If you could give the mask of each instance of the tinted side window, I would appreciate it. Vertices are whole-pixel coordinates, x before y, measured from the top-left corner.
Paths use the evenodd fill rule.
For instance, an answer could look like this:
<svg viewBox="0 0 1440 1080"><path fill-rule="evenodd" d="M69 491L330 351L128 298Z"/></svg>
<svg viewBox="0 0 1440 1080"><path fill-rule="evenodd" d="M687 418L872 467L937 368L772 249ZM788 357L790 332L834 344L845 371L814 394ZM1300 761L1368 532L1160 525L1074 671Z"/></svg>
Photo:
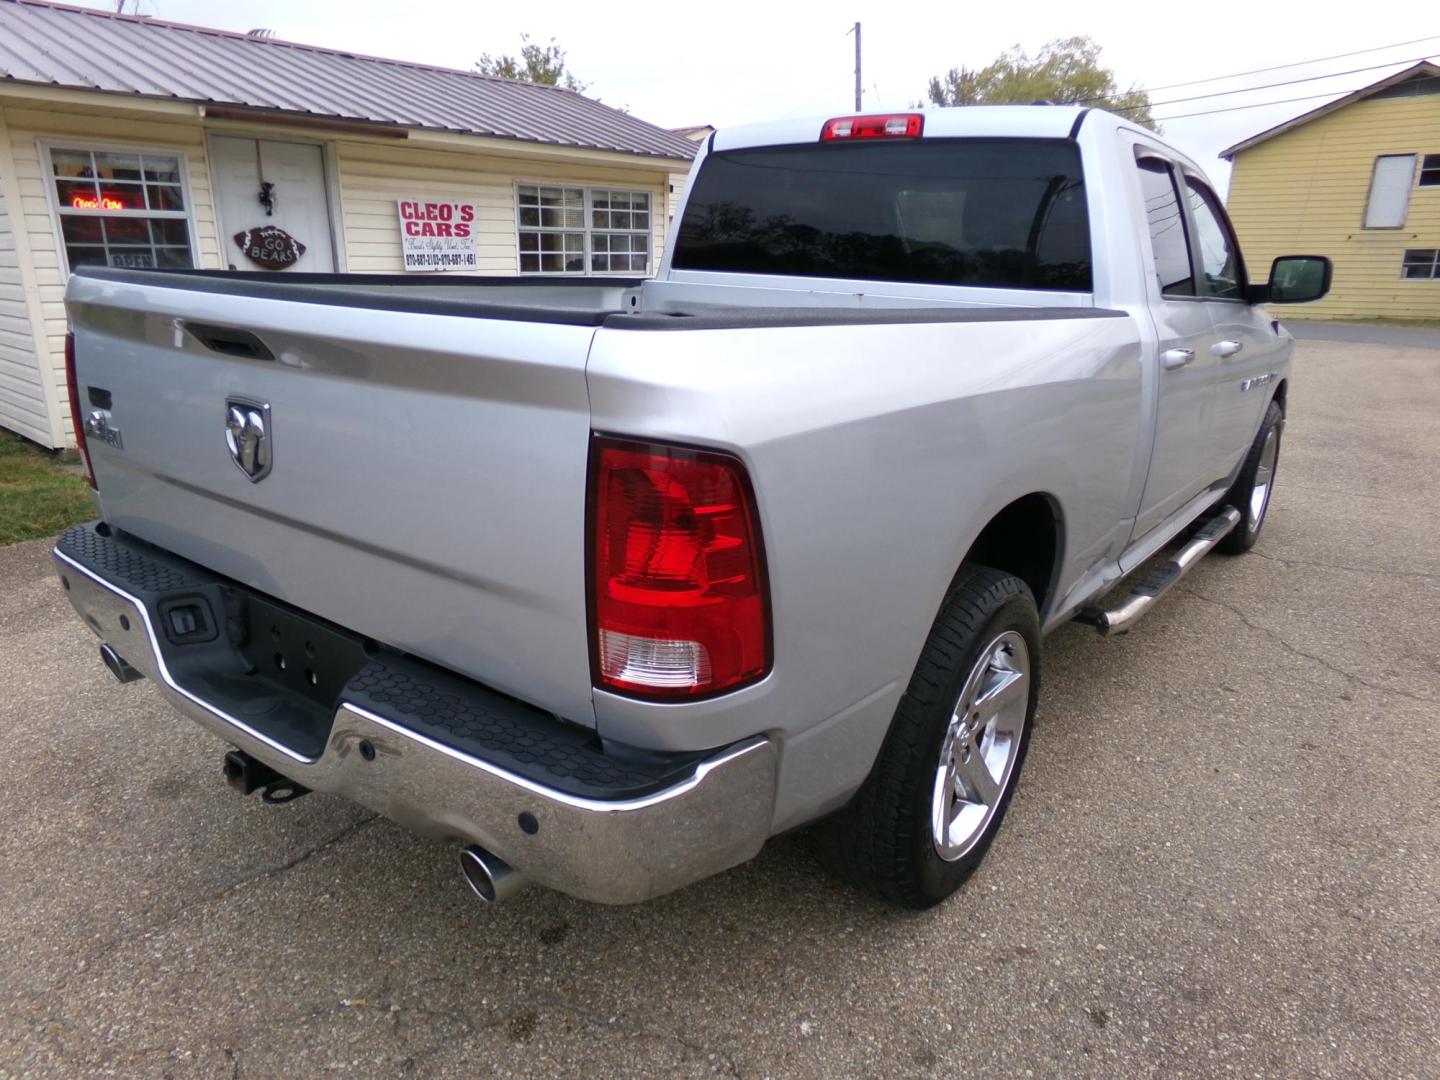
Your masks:
<svg viewBox="0 0 1440 1080"><path fill-rule="evenodd" d="M1187 176L1186 181L1196 231L1204 278L1202 294L1214 297L1243 299L1245 291L1245 274L1238 247L1226 216L1214 194L1200 181Z"/></svg>
<svg viewBox="0 0 1440 1080"><path fill-rule="evenodd" d="M1088 212L1078 150L1070 140L1010 139L923 139L914 141L793 145L721 152L708 156L697 175L677 236L672 266L677 269L1051 290L1090 291L1092 278Z"/></svg>
<svg viewBox="0 0 1440 1080"><path fill-rule="evenodd" d="M1170 166L1159 158L1141 157L1137 161L1149 230L1161 293L1173 296L1195 296L1195 292L1187 229Z"/></svg>

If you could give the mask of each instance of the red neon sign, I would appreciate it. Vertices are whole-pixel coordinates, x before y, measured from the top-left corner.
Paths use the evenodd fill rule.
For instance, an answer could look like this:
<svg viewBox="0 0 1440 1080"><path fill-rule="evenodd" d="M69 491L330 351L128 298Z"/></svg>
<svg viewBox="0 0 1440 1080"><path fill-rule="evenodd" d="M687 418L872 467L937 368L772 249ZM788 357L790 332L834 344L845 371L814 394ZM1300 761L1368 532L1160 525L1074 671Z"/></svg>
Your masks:
<svg viewBox="0 0 1440 1080"><path fill-rule="evenodd" d="M124 202L111 196L102 194L99 199L78 194L71 197L72 207L78 209L93 209L120 210L126 209Z"/></svg>

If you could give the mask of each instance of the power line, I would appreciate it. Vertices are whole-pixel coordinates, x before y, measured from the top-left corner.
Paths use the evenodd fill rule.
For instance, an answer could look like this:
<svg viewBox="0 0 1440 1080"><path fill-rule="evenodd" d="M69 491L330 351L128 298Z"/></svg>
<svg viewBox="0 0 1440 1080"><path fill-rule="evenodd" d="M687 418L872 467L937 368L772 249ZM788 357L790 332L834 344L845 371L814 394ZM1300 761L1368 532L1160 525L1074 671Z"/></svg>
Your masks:
<svg viewBox="0 0 1440 1080"><path fill-rule="evenodd" d="M1356 56L1374 52L1437 40L1440 40L1440 35L1433 35L1417 39L1328 56L1267 67L1225 75L1200 79L1148 88L1145 92L1157 92L1263 73Z"/></svg>
<svg viewBox="0 0 1440 1080"><path fill-rule="evenodd" d="M1336 94L1318 94L1286 99L1216 109L1204 110L1164 117L1152 118L1155 123L1162 123L1185 118L1189 118L1278 105L1318 100L1322 98L1332 97L1337 98L1345 95L1338 93Z"/></svg>
<svg viewBox="0 0 1440 1080"><path fill-rule="evenodd" d="M1147 106L1116 107L1116 111L1134 111L1139 108L1158 108L1175 104L1223 96L1228 96L1339 77L1343 76L1422 62L1426 57L1422 57L1412 60L1396 60L1376 65L1352 69L1245 87L1224 91L1214 92L1157 102L1149 102Z"/></svg>
<svg viewBox="0 0 1440 1080"><path fill-rule="evenodd" d="M856 64L854 74L846 76L846 81L855 80L856 112L860 111L860 99L861 89L859 79L860 60L859 41L859 33L860 25L857 21L842 36L856 35ZM780 119L786 119L807 108L814 102L823 97L828 97L832 91L828 88L808 97L798 105L781 115Z"/></svg>
<svg viewBox="0 0 1440 1080"><path fill-rule="evenodd" d="M1249 109L1314 100L1321 98L1338 98L1352 92L1341 91L1337 92L1314 94L1300 97L1206 110L1164 117L1153 118L1156 123L1166 122L1177 119L1238 111Z"/></svg>
<svg viewBox="0 0 1440 1080"><path fill-rule="evenodd" d="M810 96L797 105L781 115L778 119L786 119L802 111L809 109L812 104L823 98L827 97L836 92L835 88L838 84L838 79L829 86ZM851 82L854 74L846 74L843 78L847 84Z"/></svg>
<svg viewBox="0 0 1440 1080"><path fill-rule="evenodd" d="M1312 59L1155 87L1136 87L1124 92L1152 93L1314 64L1421 43L1440 40L1440 34ZM1365 67L1234 89L1198 95L1161 102L1150 102L1147 107L1158 108L1173 104L1213 97L1226 96L1375 70L1410 63L1417 63L1428 58L1422 57L1413 60L1396 60ZM1113 99L1117 94L1070 99L1063 104L1086 104ZM1114 111L1134 111L1147 106L1125 107L1111 105ZM1185 115L1203 115L1202 112ZM1223 109L1211 111L1233 111ZM1299 101L1307 98L1290 99Z"/></svg>

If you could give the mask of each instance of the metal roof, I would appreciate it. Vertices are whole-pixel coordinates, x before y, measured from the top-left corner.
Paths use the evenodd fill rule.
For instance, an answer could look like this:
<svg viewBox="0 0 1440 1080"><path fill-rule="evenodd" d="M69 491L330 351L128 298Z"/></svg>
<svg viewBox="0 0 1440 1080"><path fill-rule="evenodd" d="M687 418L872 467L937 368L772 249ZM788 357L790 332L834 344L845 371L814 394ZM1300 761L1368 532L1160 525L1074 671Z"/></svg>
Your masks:
<svg viewBox="0 0 1440 1080"><path fill-rule="evenodd" d="M339 119L687 161L697 149L689 140L569 90L219 30L30 0L0 0L0 75L7 81Z"/></svg>
<svg viewBox="0 0 1440 1080"><path fill-rule="evenodd" d="M1425 60L1414 65L1281 123L1222 150L1218 156L1227 160L1233 159L1234 155L1300 126L1363 99L1371 97L1404 83L1414 80L1428 80L1440 77L1440 67Z"/></svg>

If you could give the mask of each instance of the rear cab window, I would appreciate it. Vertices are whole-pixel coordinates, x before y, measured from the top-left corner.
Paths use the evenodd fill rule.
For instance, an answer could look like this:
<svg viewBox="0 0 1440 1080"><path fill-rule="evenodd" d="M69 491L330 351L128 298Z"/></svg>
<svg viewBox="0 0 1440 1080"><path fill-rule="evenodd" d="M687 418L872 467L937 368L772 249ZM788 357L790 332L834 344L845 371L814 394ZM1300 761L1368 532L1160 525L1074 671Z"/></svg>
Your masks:
<svg viewBox="0 0 1440 1080"><path fill-rule="evenodd" d="M1092 253L1084 182L1078 146L1071 140L958 138L828 145L803 144L719 152L704 159L678 230L672 269L945 285L1089 292L1093 288Z"/></svg>

